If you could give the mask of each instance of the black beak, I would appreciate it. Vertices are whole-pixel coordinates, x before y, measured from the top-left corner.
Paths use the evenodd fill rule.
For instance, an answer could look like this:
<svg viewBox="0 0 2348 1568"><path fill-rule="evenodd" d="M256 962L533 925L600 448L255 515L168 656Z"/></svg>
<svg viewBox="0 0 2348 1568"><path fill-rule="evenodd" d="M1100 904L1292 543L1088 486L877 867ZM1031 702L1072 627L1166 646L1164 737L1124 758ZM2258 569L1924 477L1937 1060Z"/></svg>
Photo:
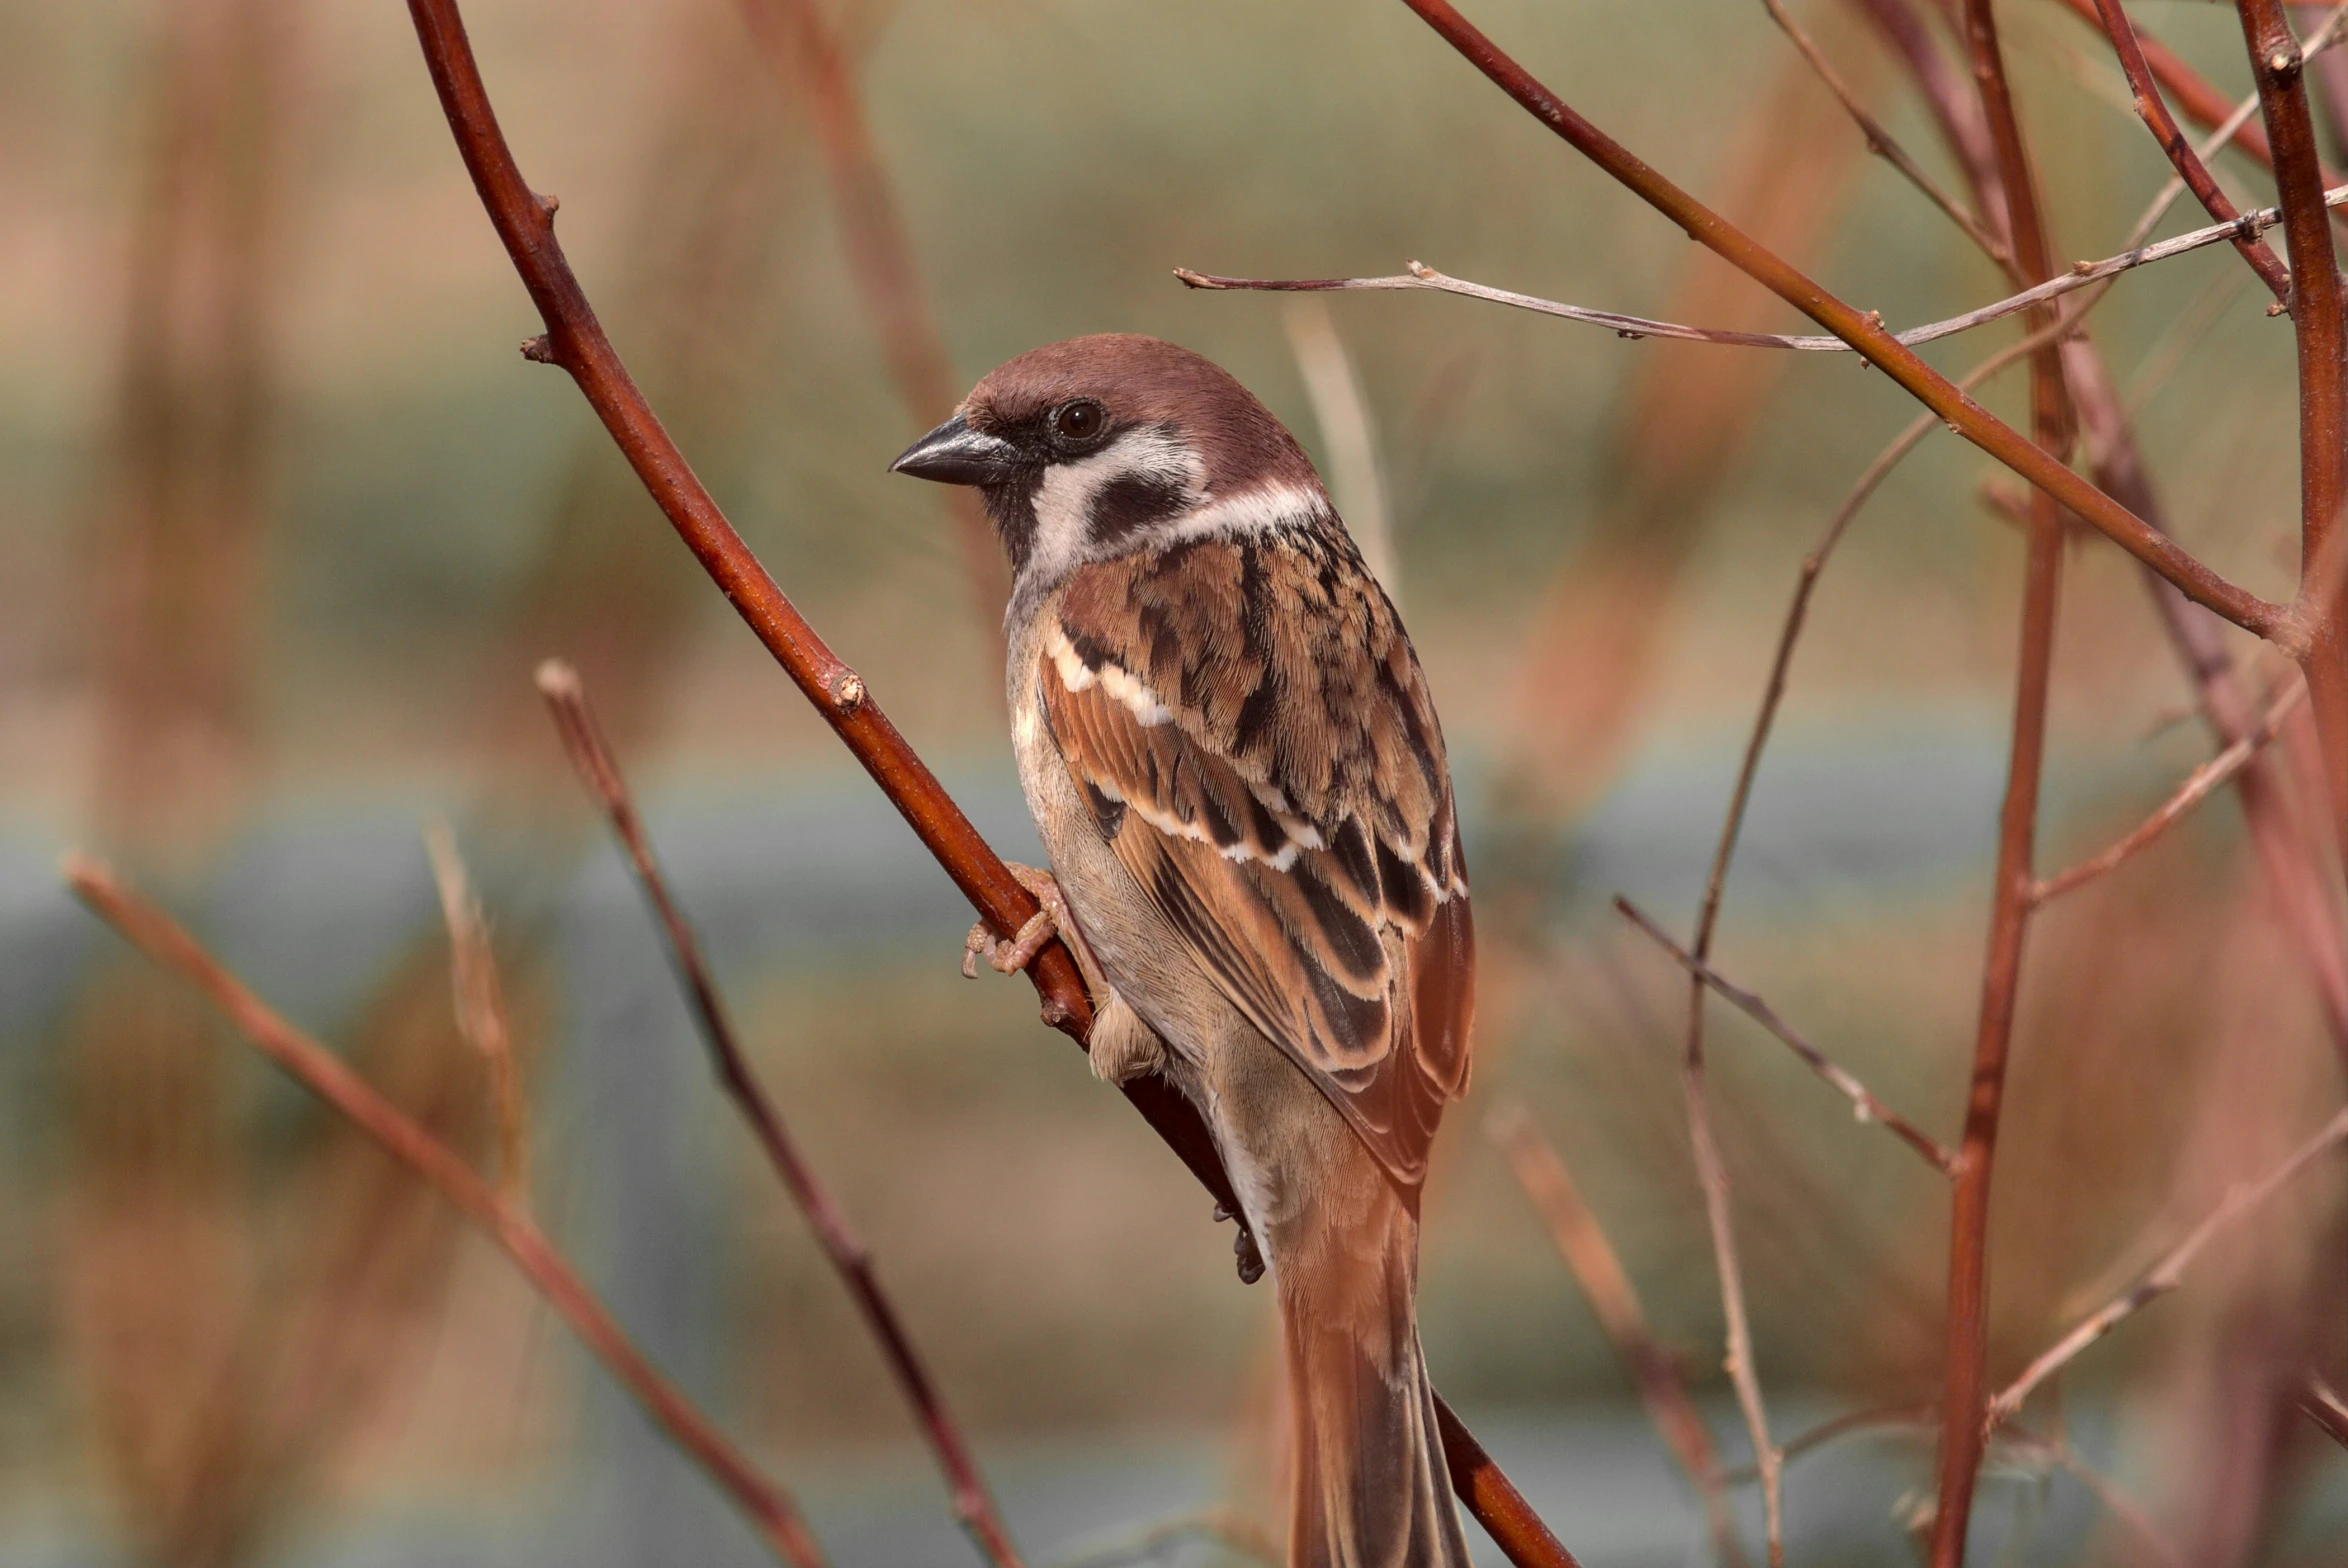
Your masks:
<svg viewBox="0 0 2348 1568"><path fill-rule="evenodd" d="M891 471L944 483L985 486L1009 479L1015 465L1015 450L1011 443L973 429L959 412L913 444L890 465Z"/></svg>

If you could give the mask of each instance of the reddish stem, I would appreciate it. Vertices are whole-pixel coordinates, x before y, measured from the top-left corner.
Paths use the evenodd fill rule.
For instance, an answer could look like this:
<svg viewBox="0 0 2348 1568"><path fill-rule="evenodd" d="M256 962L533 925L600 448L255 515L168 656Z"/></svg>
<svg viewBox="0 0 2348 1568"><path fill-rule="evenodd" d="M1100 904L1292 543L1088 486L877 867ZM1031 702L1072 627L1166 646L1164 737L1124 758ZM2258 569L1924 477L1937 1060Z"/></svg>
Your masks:
<svg viewBox="0 0 2348 1568"><path fill-rule="evenodd" d="M2277 0L2239 0L2238 8L2274 159L2286 247L2295 286L2292 302L2299 374L2302 526L2301 585L2292 613L2305 639L2297 652L2323 754L2328 824L2335 858L2348 843L2348 541L2343 541L2341 509L2348 493L2348 331L2329 221L2323 203L2323 176L2304 84L2302 52Z"/></svg>
<svg viewBox="0 0 2348 1568"><path fill-rule="evenodd" d="M2063 518L2043 489L2034 495L2028 517L2023 616L2010 758L2000 821L1991 923L1967 1112L1953 1191L1938 1494L1931 1545L1934 1568L1962 1568L1972 1502L1985 1445L1989 1212L1992 1175L2027 932L2034 904L2037 822L2063 550ZM2005 196L2013 256L2027 281L2036 282L2052 270L2034 176L2010 90L1990 0L1965 0L1964 33ZM2032 361L2032 434L2052 458L2067 456L2074 432L2058 345L2051 345Z"/></svg>
<svg viewBox="0 0 2348 1568"><path fill-rule="evenodd" d="M2240 216L2171 114L2150 69L2144 49L2119 0L2093 0L2129 83L2137 112L2187 188L2216 222L2233 222ZM2281 259L2259 239L2244 237L2233 240L2234 246L2278 300L2288 300L2292 280Z"/></svg>

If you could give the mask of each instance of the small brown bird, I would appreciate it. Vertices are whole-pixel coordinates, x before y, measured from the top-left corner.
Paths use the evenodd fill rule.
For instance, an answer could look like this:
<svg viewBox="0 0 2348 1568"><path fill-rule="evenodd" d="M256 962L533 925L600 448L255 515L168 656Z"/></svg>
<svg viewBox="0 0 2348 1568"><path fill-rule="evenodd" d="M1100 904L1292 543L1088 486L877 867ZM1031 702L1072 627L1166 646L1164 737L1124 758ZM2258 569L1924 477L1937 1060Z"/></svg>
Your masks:
<svg viewBox="0 0 2348 1568"><path fill-rule="evenodd" d="M1289 1560L1300 1568L1465 1568L1469 1558L1448 1482L1414 1318L1419 1198L1439 1115L1468 1082L1474 955L1468 888L1441 732L1413 647L1295 439L1232 376L1193 352L1143 336L1098 334L1035 349L986 375L956 414L896 459L895 471L979 488L1015 572L1007 620L1009 704L1021 780L1056 877L1032 876L1047 912L1011 943L974 931L971 947L1008 973L1058 931L1080 959L1097 1004L1090 1060L1105 1080L1163 1071L1205 1114L1276 1287L1290 1377L1295 1477Z"/></svg>

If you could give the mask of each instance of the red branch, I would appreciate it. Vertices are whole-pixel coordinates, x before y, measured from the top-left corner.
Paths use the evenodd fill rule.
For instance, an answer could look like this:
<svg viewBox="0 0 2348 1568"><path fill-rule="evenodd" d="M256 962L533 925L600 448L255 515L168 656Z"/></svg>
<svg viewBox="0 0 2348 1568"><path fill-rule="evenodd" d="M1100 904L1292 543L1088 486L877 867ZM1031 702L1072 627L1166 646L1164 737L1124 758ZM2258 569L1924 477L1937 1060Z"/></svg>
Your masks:
<svg viewBox="0 0 2348 1568"><path fill-rule="evenodd" d="M874 1269L872 1255L798 1146L742 1051L697 938L667 885L617 763L571 666L549 659L536 676L576 772L602 808L658 922L725 1090L740 1110L777 1175L799 1206L874 1336L947 1479L955 1513L989 1560L1003 1568L1018 1568L1021 1560L966 1441Z"/></svg>
<svg viewBox="0 0 2348 1568"><path fill-rule="evenodd" d="M869 695L861 679L831 652L753 556L660 425L601 328L553 233L554 203L529 189L501 132L454 0L407 0L428 70L477 194L548 331L525 352L566 369L687 547L997 935L1012 937L1037 912L1037 901L1014 877ZM1573 1560L1438 1396L1437 1409L1454 1484L1467 1508L1519 1568L1570 1568ZM1128 1082L1124 1094L1226 1212L1242 1213L1204 1120L1171 1083L1154 1073ZM1082 1043L1092 1024L1092 1007L1071 954L1055 939L1026 969L1042 998L1044 1020Z"/></svg>
<svg viewBox="0 0 2348 1568"><path fill-rule="evenodd" d="M1403 0L1449 44L1536 119L1704 245L1855 348L1968 440L2045 492L2201 603L2240 626L2297 652L2297 625L2287 611L2229 582L1973 400L1894 337L1874 316L1843 301L1670 181L1565 103L1461 15L1449 0Z"/></svg>
<svg viewBox="0 0 2348 1568"><path fill-rule="evenodd" d="M2299 374L2302 517L2301 585L2292 613L2304 640L2296 652L2310 690L2311 708L2323 748L2333 854L2348 846L2348 541L2343 540L2341 509L2348 494L2348 331L2331 234L2322 201L2322 173L2303 77L2303 57L2278 0L2239 0L2238 8L2274 160L2287 254L2294 282L2293 313Z"/></svg>

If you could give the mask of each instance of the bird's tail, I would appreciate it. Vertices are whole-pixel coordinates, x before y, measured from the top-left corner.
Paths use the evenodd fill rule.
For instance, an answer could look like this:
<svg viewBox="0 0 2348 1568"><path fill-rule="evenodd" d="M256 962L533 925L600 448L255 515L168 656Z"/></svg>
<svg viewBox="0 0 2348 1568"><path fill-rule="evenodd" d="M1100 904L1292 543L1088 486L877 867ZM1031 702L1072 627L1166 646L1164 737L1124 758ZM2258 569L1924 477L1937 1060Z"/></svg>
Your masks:
<svg viewBox="0 0 2348 1568"><path fill-rule="evenodd" d="M1274 1260L1287 1354L1294 1476L1289 1568L1468 1568L1469 1558L1447 1472L1415 1321L1416 1218L1381 1179L1385 1202L1373 1204L1366 1235L1353 1225L1313 1238L1321 1244Z"/></svg>

